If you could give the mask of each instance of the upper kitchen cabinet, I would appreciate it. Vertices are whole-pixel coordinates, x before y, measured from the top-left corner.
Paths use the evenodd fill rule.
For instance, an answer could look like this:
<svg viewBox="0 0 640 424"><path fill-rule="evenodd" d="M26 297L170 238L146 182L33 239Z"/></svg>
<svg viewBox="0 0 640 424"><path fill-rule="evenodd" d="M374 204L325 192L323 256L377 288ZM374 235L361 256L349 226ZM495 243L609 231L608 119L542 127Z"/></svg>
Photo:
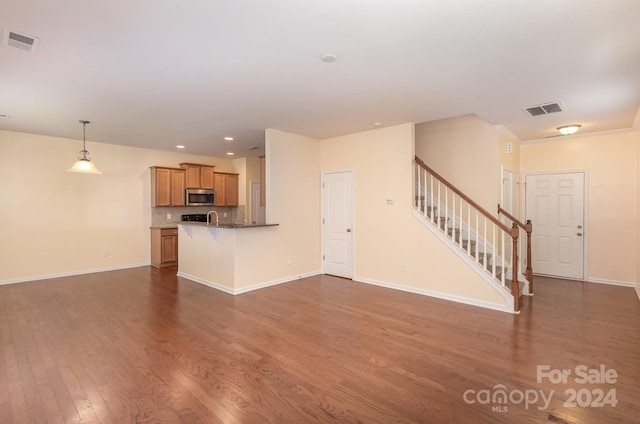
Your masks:
<svg viewBox="0 0 640 424"><path fill-rule="evenodd" d="M215 199L215 206L238 206L239 190L239 174L225 173L214 173L215 190L216 194Z"/></svg>
<svg viewBox="0 0 640 424"><path fill-rule="evenodd" d="M179 168L170 168L151 166L151 207L185 206L185 177L186 173L185 169Z"/></svg>
<svg viewBox="0 0 640 424"><path fill-rule="evenodd" d="M186 188L207 189L214 189L214 166L189 163L180 163L181 168L185 169L186 177Z"/></svg>

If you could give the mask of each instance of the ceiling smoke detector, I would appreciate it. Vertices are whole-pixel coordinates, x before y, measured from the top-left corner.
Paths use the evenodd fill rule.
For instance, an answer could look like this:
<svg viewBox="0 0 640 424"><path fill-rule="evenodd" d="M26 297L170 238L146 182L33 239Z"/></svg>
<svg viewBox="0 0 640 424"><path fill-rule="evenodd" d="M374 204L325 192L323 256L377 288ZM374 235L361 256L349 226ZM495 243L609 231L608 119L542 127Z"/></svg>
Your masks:
<svg viewBox="0 0 640 424"><path fill-rule="evenodd" d="M2 44L11 47L33 53L35 53L41 39L16 32L5 28L4 30Z"/></svg>
<svg viewBox="0 0 640 424"><path fill-rule="evenodd" d="M523 109L529 116L533 117L555 113L564 111L564 109L559 102L554 102L550 103L528 107Z"/></svg>

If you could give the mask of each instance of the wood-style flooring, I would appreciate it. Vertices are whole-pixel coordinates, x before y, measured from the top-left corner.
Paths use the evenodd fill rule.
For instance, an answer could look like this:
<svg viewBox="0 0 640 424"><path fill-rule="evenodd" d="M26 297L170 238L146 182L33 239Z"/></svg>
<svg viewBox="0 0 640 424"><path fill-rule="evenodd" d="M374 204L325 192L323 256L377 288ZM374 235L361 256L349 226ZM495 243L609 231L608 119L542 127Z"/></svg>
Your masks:
<svg viewBox="0 0 640 424"><path fill-rule="evenodd" d="M535 297L523 299L521 315L497 312L327 276L312 277L239 295L235 297L175 276L176 269L140 268L0 286L0 423L517 423L640 423L640 302L633 289L537 277ZM538 366L549 365L549 372L538 382ZM565 382L554 380L565 368L571 372ZM582 370L589 374L590 382L581 381ZM608 382L598 379L603 366Z"/></svg>

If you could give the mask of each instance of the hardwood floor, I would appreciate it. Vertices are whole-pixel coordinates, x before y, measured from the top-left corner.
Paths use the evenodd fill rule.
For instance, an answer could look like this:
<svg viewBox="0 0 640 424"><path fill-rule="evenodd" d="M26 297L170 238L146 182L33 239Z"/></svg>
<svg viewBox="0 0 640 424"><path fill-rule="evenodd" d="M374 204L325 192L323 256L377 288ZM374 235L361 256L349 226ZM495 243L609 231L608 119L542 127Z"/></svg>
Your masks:
<svg viewBox="0 0 640 424"><path fill-rule="evenodd" d="M521 315L506 314L326 276L312 277L234 297L175 276L175 268L159 269L147 267L19 284L0 286L0 423L446 423L639 423L640 415L640 303L633 289L542 278L536 278L536 297L524 298ZM617 373L614 384L609 370L610 383L580 383L581 364L592 373L602 366ZM537 365L549 365L550 370L571 370L566 383L544 377L538 384ZM505 404L493 399L502 388L507 397ZM574 390L578 407L566 406ZM599 397L613 389L617 399ZM590 401L604 401L604 407L591 407Z"/></svg>

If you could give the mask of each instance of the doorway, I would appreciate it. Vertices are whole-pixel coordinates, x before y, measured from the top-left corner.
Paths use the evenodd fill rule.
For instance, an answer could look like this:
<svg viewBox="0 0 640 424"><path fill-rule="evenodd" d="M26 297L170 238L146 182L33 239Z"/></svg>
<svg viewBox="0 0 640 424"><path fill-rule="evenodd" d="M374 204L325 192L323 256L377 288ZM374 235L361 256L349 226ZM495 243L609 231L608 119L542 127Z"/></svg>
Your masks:
<svg viewBox="0 0 640 424"><path fill-rule="evenodd" d="M353 171L347 171L322 173L322 242L323 250L322 255L323 273L348 278L353 278Z"/></svg>
<svg viewBox="0 0 640 424"><path fill-rule="evenodd" d="M250 219L252 224L261 223L265 223L265 207L260 205L261 191L261 182L251 181L250 184Z"/></svg>
<svg viewBox="0 0 640 424"><path fill-rule="evenodd" d="M526 179L525 190L525 219L529 219L533 222L532 243L532 267L535 274L540 274L563 278L584 280L585 276L584 266L585 262L585 172L569 172L567 173L528 175Z"/></svg>

